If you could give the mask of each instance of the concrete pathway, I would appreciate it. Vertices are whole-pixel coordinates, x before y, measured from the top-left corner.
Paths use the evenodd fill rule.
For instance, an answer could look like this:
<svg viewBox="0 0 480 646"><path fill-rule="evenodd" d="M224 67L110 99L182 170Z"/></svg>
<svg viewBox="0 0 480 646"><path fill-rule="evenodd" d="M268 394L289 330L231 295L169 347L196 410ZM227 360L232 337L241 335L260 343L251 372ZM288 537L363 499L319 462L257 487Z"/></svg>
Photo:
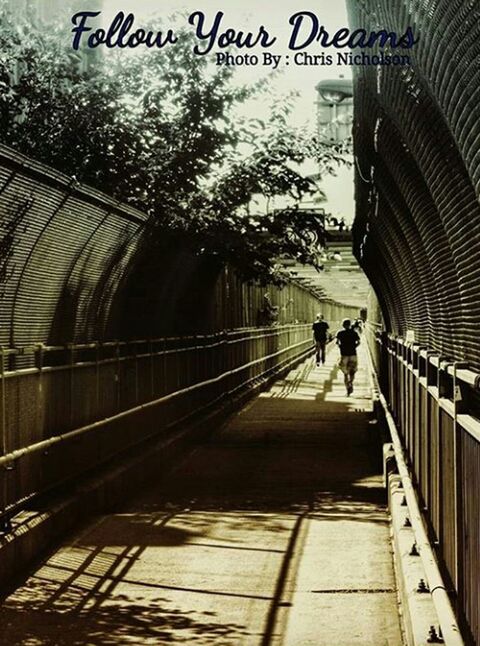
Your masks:
<svg viewBox="0 0 480 646"><path fill-rule="evenodd" d="M125 505L121 512L98 518L50 557L0 606L0 644L30 646L98 646L183 644L189 646L402 646L387 519L381 485L379 452L375 445L365 360L363 356L354 394L346 398L342 376L336 366L336 350L330 350L326 365L318 368L309 360L254 400L167 474L159 473L156 485Z"/></svg>

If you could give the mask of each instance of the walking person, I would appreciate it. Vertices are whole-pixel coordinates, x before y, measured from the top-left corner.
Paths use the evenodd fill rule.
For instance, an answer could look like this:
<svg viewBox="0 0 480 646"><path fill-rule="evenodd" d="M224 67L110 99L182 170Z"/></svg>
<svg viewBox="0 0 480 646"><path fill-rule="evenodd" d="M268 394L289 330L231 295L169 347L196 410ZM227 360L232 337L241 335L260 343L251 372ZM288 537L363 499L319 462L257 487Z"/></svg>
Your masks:
<svg viewBox="0 0 480 646"><path fill-rule="evenodd" d="M357 332L360 337L363 331L363 321L359 318L357 318L352 325L352 329Z"/></svg>
<svg viewBox="0 0 480 646"><path fill-rule="evenodd" d="M319 367L320 362L325 363L326 351L326 345L328 338L328 333L329 327L328 323L324 320L324 316L322 314L318 314L315 321L312 326L313 333L316 350L316 363Z"/></svg>
<svg viewBox="0 0 480 646"><path fill-rule="evenodd" d="M357 332L352 329L351 319L345 319L342 324L342 329L336 334L336 342L340 350L340 359L339 366L344 374L344 379L348 397L353 391L353 382L358 366L358 361L356 349L360 342L360 338Z"/></svg>

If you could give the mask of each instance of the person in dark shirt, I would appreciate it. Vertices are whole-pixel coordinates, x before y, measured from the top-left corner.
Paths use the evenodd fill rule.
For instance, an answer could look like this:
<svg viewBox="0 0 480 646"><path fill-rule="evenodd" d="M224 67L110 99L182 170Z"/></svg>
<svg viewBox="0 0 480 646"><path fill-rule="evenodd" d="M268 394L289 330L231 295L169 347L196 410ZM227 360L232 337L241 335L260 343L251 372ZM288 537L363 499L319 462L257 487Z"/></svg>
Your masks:
<svg viewBox="0 0 480 646"><path fill-rule="evenodd" d="M360 338L357 332L352 329L350 319L345 319L342 324L342 329L336 334L336 342L340 350L340 359L339 366L343 373L348 397L353 391L353 382L358 366L358 361L356 349L360 342Z"/></svg>
<svg viewBox="0 0 480 646"><path fill-rule="evenodd" d="M316 349L316 363L319 367L320 361L325 364L325 358L326 354L325 350L328 337L328 333L329 327L328 323L324 320L324 316L322 314L318 314L316 320L312 326L313 333Z"/></svg>

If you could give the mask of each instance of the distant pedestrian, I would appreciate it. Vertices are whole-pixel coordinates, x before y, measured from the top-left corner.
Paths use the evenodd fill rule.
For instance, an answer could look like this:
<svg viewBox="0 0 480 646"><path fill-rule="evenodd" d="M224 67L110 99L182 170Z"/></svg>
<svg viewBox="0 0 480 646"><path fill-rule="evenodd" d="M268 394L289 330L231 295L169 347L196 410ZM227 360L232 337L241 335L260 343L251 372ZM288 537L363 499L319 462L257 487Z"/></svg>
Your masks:
<svg viewBox="0 0 480 646"><path fill-rule="evenodd" d="M319 367L320 362L325 363L326 349L326 345L328 338L328 333L329 327L328 323L324 320L324 316L322 314L318 314L315 321L312 326L313 333L316 349L316 363Z"/></svg>
<svg viewBox="0 0 480 646"><path fill-rule="evenodd" d="M360 318L356 318L352 326L352 329L360 335L362 334L363 330L363 322Z"/></svg>
<svg viewBox="0 0 480 646"><path fill-rule="evenodd" d="M353 391L353 382L358 366L358 361L356 349L360 342L360 338L357 332L352 329L351 319L345 319L342 324L342 329L336 334L336 341L340 351L340 359L339 366L344 374L344 379L348 397Z"/></svg>

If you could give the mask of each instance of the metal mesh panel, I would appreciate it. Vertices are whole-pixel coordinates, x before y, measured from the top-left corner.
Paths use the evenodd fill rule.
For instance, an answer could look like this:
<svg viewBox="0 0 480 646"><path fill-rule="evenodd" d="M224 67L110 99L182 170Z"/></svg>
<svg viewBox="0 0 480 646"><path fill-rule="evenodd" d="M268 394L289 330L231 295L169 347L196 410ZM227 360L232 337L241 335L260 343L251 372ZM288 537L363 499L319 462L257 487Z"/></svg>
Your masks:
<svg viewBox="0 0 480 646"><path fill-rule="evenodd" d="M7 345L13 345L15 341L14 329L11 325L16 294L23 270L31 251L39 237L52 211L56 209L61 202L62 192L54 188L40 186L36 187L25 178L17 174L0 194L0 212L2 216L3 235L2 239L4 271L2 278L1 303L0 309L2 316L0 332L2 344Z"/></svg>
<svg viewBox="0 0 480 646"><path fill-rule="evenodd" d="M401 34L411 24L420 43L404 53L410 55L412 66L355 67L355 98L354 139L357 162L356 184L357 216L354 231L355 253L378 294L389 330L401 335L412 329L417 340L455 359L466 359L476 368L480 367L478 280L480 276L480 208L478 200L480 188L480 114L478 57L480 53L480 9L477 3L466 0L413 1L396 3L385 0L348 1L351 26L372 31L383 25Z"/></svg>
<svg viewBox="0 0 480 646"><path fill-rule="evenodd" d="M147 217L126 206L121 206L101 193L81 186L59 173L0 146L0 211L2 226L0 232L1 257L0 274L0 343L5 346L16 347L40 342L61 343L102 338L111 314L111 305L121 279L137 246ZM31 357L22 356L15 359L16 367L31 365Z"/></svg>
<svg viewBox="0 0 480 646"><path fill-rule="evenodd" d="M5 347L20 347L41 343L57 345L120 338L156 338L163 335L193 333L266 325L260 320L266 292L272 306L277 308L277 323L310 322L318 310L318 300L300 285L294 284L281 288L274 286L245 285L231 268L214 265L206 259L178 249L153 249L144 243L147 217L125 205L120 205L108 197L5 147L0 145L0 343ZM358 316L355 310L330 301L320 305L333 328L345 316ZM34 353L10 355L10 368L34 366Z"/></svg>
<svg viewBox="0 0 480 646"><path fill-rule="evenodd" d="M37 374L10 375L5 381L6 419L6 425L7 433L6 438L7 450L11 451L28 445L37 441L43 437L43 430L41 400L41 393Z"/></svg>
<svg viewBox="0 0 480 646"><path fill-rule="evenodd" d="M354 67L354 142L356 162L356 217L353 229L355 254L377 294L388 331L403 337L412 331L416 341L453 360L467 361L477 372L480 368L480 302L478 288L480 280L480 51L480 4L472 0L407 0L399 3L388 0L347 0L351 27L372 31L381 26L401 34L411 25L419 41L409 52L411 67ZM443 564L456 590L459 613L472 643L480 644L480 619L478 601L478 442L461 435L461 461L458 457L453 420L443 411L438 414L434 398L429 395L427 404L429 427L423 430L422 450L429 446L429 464L421 467L420 488L424 495L428 492L428 513ZM464 401L473 415L479 415L478 392L473 388ZM402 384L391 372L390 394L406 395ZM403 412L397 396L392 398L406 442ZM459 504L454 473L462 473L463 490ZM464 535L458 536L459 514ZM412 460L418 477L417 460Z"/></svg>

